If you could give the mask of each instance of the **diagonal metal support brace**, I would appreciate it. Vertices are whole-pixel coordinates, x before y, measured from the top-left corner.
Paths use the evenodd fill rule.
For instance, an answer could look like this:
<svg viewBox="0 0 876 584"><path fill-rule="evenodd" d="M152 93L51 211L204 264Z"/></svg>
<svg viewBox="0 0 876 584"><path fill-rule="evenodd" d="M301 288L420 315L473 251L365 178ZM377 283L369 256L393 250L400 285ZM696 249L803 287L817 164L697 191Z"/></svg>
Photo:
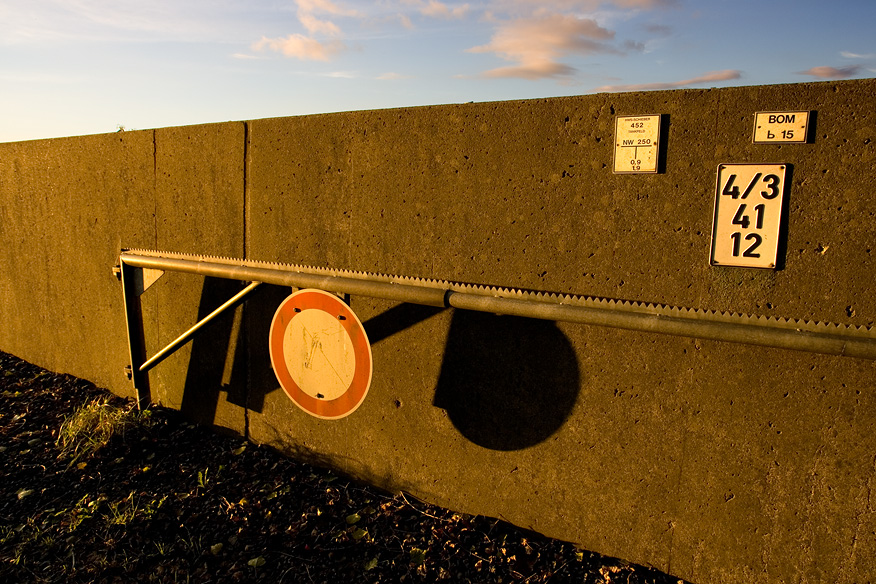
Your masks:
<svg viewBox="0 0 876 584"><path fill-rule="evenodd" d="M260 286L261 282L252 282L245 288L239 292L215 310L205 317L163 349L150 358L139 367L140 372L145 373L160 363L193 338L200 330L204 326L227 310L232 309L244 301L247 296Z"/></svg>
<svg viewBox="0 0 876 584"><path fill-rule="evenodd" d="M147 269L125 262L123 256L120 260L119 272L123 290L130 361L131 365L127 368L137 396L138 408L142 410L151 404L151 394L147 372L159 364L196 336L208 324L223 313L240 305L253 292L260 286L261 282L252 282L242 290L202 319L149 359L146 359L145 339L140 296L144 290L142 270Z"/></svg>

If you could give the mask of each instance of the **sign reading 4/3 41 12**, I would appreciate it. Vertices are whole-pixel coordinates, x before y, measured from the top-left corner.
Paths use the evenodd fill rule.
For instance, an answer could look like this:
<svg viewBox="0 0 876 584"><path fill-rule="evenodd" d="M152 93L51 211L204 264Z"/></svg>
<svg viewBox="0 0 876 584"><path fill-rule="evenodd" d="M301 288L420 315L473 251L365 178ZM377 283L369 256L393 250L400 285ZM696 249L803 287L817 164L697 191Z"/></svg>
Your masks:
<svg viewBox="0 0 876 584"><path fill-rule="evenodd" d="M787 164L723 164L718 167L712 238L711 265L765 268L776 268L782 216Z"/></svg>

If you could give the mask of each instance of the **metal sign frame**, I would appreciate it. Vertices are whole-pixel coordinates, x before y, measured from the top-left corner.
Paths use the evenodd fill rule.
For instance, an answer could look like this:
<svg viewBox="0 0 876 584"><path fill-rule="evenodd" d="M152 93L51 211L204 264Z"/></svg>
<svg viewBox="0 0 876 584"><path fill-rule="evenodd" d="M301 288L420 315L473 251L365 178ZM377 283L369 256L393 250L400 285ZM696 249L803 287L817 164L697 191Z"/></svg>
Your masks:
<svg viewBox="0 0 876 584"><path fill-rule="evenodd" d="M249 260L209 257L140 250L123 250L116 269L122 283L130 353L130 374L141 409L150 403L148 371L190 340L219 314L242 303L261 283L298 288L315 288L329 292L381 298L393 301L616 328L837 355L876 360L876 329L839 324L729 313L656 304L464 284L443 281L300 266L273 264ZM141 286L144 270L174 271L251 282L248 286L195 325L150 359L146 359L140 296L146 290Z"/></svg>

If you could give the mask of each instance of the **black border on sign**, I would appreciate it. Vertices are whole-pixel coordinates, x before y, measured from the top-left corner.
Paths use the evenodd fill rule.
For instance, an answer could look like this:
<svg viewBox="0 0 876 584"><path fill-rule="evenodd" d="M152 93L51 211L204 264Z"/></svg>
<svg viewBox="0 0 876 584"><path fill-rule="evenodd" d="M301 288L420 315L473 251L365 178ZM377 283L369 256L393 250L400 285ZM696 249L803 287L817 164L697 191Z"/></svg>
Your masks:
<svg viewBox="0 0 876 584"><path fill-rule="evenodd" d="M715 188L715 198L710 243L710 251L709 262L711 267L722 267L779 271L785 267L785 257L787 250L787 233L789 185L792 179L793 165L789 163L779 162L762 162L746 163L723 163L719 164L716 171ZM717 226L717 218L721 186L720 179L722 167L735 166L755 166L758 165L776 165L785 167L781 194L782 202L779 227L777 232L776 257L773 266L753 266L716 263L714 257Z"/></svg>
<svg viewBox="0 0 876 584"><path fill-rule="evenodd" d="M613 138L612 159L612 173L617 175L640 174L661 174L661 153L664 148L663 140L664 130L664 114L641 114L621 115L619 114L615 116L615 122ZM651 171L620 171L616 170L616 156L618 148L617 142L618 138L618 121L623 118L654 117L658 117L657 124L657 136L655 142L655 147L657 151L655 159L655 170Z"/></svg>
<svg viewBox="0 0 876 584"><path fill-rule="evenodd" d="M814 117L816 112L809 110L797 110L793 111L755 111L752 135L752 144L781 145L790 145L811 143L814 132ZM803 132L803 140L761 141L756 141L757 127L757 118L759 114L788 114L790 113L796 114L799 113L807 113L807 118L806 125Z"/></svg>

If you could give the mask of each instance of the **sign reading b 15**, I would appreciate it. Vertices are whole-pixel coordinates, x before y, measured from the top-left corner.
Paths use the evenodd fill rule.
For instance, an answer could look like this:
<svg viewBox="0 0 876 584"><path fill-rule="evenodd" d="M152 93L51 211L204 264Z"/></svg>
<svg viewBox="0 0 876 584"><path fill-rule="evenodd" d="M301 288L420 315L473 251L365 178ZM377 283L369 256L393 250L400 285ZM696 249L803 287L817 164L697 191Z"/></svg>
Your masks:
<svg viewBox="0 0 876 584"><path fill-rule="evenodd" d="M715 206L712 236L711 265L762 268L775 268L779 244L787 164L723 164L718 167Z"/></svg>
<svg viewBox="0 0 876 584"><path fill-rule="evenodd" d="M755 117L755 124L753 138L753 143L806 143L810 111L798 111L796 112L756 112Z"/></svg>

